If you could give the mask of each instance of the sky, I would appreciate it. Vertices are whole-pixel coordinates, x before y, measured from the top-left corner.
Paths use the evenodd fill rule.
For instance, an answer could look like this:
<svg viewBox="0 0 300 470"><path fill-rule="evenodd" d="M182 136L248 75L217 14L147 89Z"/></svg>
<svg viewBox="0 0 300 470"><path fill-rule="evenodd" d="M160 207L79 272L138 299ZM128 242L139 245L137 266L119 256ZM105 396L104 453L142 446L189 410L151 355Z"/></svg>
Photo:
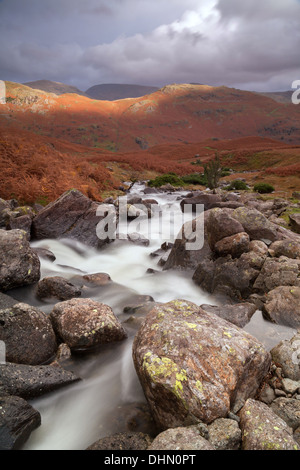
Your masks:
<svg viewBox="0 0 300 470"><path fill-rule="evenodd" d="M300 0L83 0L0 0L0 80L8 80L21 83L43 79L53 80L75 86L84 91L94 85L104 83L135 84L161 86L172 83L198 83L216 86L223 85L247 90L264 91L279 91L291 89L292 82L300 78Z"/></svg>

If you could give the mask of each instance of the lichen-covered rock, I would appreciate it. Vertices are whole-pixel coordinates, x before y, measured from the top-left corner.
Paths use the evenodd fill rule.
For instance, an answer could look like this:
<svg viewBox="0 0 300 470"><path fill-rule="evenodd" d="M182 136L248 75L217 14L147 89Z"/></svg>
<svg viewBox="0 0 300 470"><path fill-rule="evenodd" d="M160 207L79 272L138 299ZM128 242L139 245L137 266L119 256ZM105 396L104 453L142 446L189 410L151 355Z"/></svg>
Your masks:
<svg viewBox="0 0 300 470"><path fill-rule="evenodd" d="M296 381L300 381L300 331L289 340L283 340L271 350L272 360L276 364L281 368L283 373L285 377Z"/></svg>
<svg viewBox="0 0 300 470"><path fill-rule="evenodd" d="M121 324L110 307L102 303L88 299L73 299L58 303L54 307L50 315L54 330L60 339L65 343L73 350L84 350L94 348L100 344L105 343L123 340L127 336L125 331Z"/></svg>
<svg viewBox="0 0 300 470"><path fill-rule="evenodd" d="M157 305L149 312L143 324L135 337L133 345L133 360L140 381L158 427L162 429L196 423L200 420L208 424L217 418L226 417L231 408L235 412L242 406L247 398L254 395L269 369L271 359L269 354L257 340L234 325L213 314L209 314L193 303L181 299L164 304Z"/></svg>
<svg viewBox="0 0 300 470"><path fill-rule="evenodd" d="M293 259L300 258L300 245L297 241L291 240L279 240L272 243L269 248L269 252L271 256L276 257L285 256Z"/></svg>
<svg viewBox="0 0 300 470"><path fill-rule="evenodd" d="M244 229L243 231L247 232L251 239L252 240L259 240L263 239L267 240L274 241L278 238L277 232L276 225L270 222L262 213L255 209L250 209L245 207L241 207L234 210L233 211L231 216L235 219L240 222Z"/></svg>
<svg viewBox="0 0 300 470"><path fill-rule="evenodd" d="M148 448L148 450L215 450L214 446L207 440L201 435L201 430L196 424L191 426L183 427L179 427L171 429L168 429L162 432L154 439L152 443Z"/></svg>
<svg viewBox="0 0 300 470"><path fill-rule="evenodd" d="M300 328L300 286L279 286L269 292L266 297L266 301L263 307L263 311L266 316L275 323L285 325L294 328Z"/></svg>
<svg viewBox="0 0 300 470"><path fill-rule="evenodd" d="M216 420L211 424L209 426L209 442L214 446L216 450L239 450L241 443L241 431L238 424L236 420L221 418Z"/></svg>
<svg viewBox="0 0 300 470"><path fill-rule="evenodd" d="M25 232L21 230L14 230L8 231L4 230L0 230L0 258L1 262L0 267L0 290L5 291L22 286L33 284L40 279L40 262L38 257L31 248Z"/></svg>
<svg viewBox="0 0 300 470"><path fill-rule="evenodd" d="M297 443L293 438L293 430L265 404L261 402L252 399L248 399L244 406L239 413L240 419L240 425L242 432L242 446L243 450L299 450L299 447Z"/></svg>
<svg viewBox="0 0 300 470"><path fill-rule="evenodd" d="M36 308L24 303L18 303L10 308L0 311L0 340L4 341L6 346L6 360L13 363L35 365L45 363L53 358L57 349L57 344L55 334L48 316L43 312Z"/></svg>
<svg viewBox="0 0 300 470"><path fill-rule="evenodd" d="M41 422L41 418L40 413L24 400L21 398L13 396L0 397L0 450L18 450L27 440L33 430L40 426Z"/></svg>
<svg viewBox="0 0 300 470"><path fill-rule="evenodd" d="M274 400L271 405L271 408L275 414L282 418L287 424L290 427L295 431L300 425L300 400L292 398L281 397ZM300 382L299 387L300 389Z"/></svg>
<svg viewBox="0 0 300 470"><path fill-rule="evenodd" d="M256 292L266 293L280 286L295 286L300 285L300 279L298 280L300 261L298 260L288 258L284 256L279 257L281 258L267 258L264 263L260 273L257 278L253 286Z"/></svg>

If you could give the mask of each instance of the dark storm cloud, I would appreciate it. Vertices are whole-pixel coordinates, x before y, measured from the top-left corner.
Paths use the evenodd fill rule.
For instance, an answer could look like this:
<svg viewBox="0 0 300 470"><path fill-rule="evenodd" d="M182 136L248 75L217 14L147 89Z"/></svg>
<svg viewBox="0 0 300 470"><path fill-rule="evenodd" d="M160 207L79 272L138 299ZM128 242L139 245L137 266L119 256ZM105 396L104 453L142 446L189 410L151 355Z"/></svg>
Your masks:
<svg viewBox="0 0 300 470"><path fill-rule="evenodd" d="M134 83L160 85L177 82L196 82L261 90L289 89L293 80L300 79L300 2L296 0L191 0L88 0L26 0L0 0L0 64L1 78L20 82L44 78L69 83L85 89L94 84L107 82L122 83Z"/></svg>

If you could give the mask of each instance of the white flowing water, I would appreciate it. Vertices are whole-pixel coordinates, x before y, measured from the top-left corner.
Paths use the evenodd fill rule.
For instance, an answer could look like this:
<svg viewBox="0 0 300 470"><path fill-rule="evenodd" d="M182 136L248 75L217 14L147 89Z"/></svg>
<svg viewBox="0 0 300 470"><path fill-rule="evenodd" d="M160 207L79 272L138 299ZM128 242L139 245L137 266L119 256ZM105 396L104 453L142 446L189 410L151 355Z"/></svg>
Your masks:
<svg viewBox="0 0 300 470"><path fill-rule="evenodd" d="M82 294L109 305L122 322L128 333L128 339L121 342L106 346L97 352L74 357L70 369L76 373L82 380L62 389L31 401L32 406L40 412L42 419L42 425L32 433L27 443L23 446L23 450L83 450L100 438L125 430L126 427L121 418L126 408L137 403L144 403L145 399L132 362L132 342L137 329L125 321L131 316L123 313L124 306L130 304L138 294L152 296L156 302L165 302L182 298L200 305L204 303L218 305L219 301L196 286L188 273L177 271L164 271L157 264L157 259L149 256L167 240L162 235L160 225L152 222L151 233L143 233L150 241L150 246L139 246L130 242L117 240L98 251L74 241L66 240L45 240L33 243L33 247L49 248L57 256L54 263L41 259L41 277L58 275L74 281L83 275L101 272L109 274L113 282L103 287L95 287ZM257 312L245 329L264 343L268 349L287 337L291 338L293 330L270 324L263 319L261 313ZM153 195L163 209L172 209L174 216L172 233L175 237L184 222L177 198L183 193ZM39 307L47 314L52 310L53 303L42 303L36 299L33 291L26 289L19 289L17 299ZM135 185L132 193L148 198L142 193L143 185ZM149 267L157 271L153 274L145 273Z"/></svg>

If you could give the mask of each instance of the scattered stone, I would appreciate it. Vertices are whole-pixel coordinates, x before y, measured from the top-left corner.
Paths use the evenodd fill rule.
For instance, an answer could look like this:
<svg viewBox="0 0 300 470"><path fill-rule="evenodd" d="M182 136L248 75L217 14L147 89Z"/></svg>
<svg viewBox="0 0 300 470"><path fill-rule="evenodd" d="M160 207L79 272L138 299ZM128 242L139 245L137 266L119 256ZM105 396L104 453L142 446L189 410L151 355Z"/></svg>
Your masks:
<svg viewBox="0 0 300 470"><path fill-rule="evenodd" d="M21 398L13 396L6 396L4 397L0 397L0 450L18 450L27 440L32 432L41 425L41 418L40 413L36 410L24 400Z"/></svg>
<svg viewBox="0 0 300 470"><path fill-rule="evenodd" d="M290 259L284 256L279 257L281 258L267 258L264 263L262 267L261 271L256 280L253 287L256 292L262 293L266 293L280 286L295 286L300 285L300 280L298 281L299 270L300 266L299 260Z"/></svg>
<svg viewBox="0 0 300 470"><path fill-rule="evenodd" d="M19 230L12 230L8 231L4 230L0 230L0 257L1 261L0 270L0 291L6 291L18 287L33 284L40 279L40 262L38 257L30 247L25 231Z"/></svg>
<svg viewBox="0 0 300 470"><path fill-rule="evenodd" d="M290 214L289 217L290 225L292 230L299 234L300 234L300 214L298 213L294 213L296 214Z"/></svg>
<svg viewBox="0 0 300 470"><path fill-rule="evenodd" d="M213 445L216 450L239 450L241 443L242 436L241 435L241 431L238 424L235 420L223 418L219 418L221 419L216 419L213 423L209 425L209 442Z"/></svg>
<svg viewBox="0 0 300 470"><path fill-rule="evenodd" d="M300 390L300 381L295 381L288 378L283 378L282 381L283 388L286 393L288 394L292 394L292 395L296 393L299 388ZM300 426L300 423L299 424Z"/></svg>
<svg viewBox="0 0 300 470"><path fill-rule="evenodd" d="M117 451L138 450L147 450L152 441L151 437L149 435L138 432L125 432L123 433L118 433L111 436L105 437L97 441L90 446L86 449L91 451L96 450L113 450Z"/></svg>
<svg viewBox="0 0 300 470"><path fill-rule="evenodd" d="M282 341L276 346L271 350L271 353L273 361L280 366L285 377L295 381L300 381L300 332L293 336L290 340L286 340Z"/></svg>
<svg viewBox="0 0 300 470"><path fill-rule="evenodd" d="M152 443L148 448L148 450L215 450L214 446L201 435L201 430L200 433L197 425L190 426L184 427L179 427L171 429L168 429L162 432L154 439Z"/></svg>
<svg viewBox="0 0 300 470"><path fill-rule="evenodd" d="M38 309L23 303L18 303L10 308L0 311L0 340L4 341L6 345L6 357L7 361L19 364L28 364L35 365L45 363L53 358L56 352L57 348L56 338L50 321L47 315Z"/></svg>
<svg viewBox="0 0 300 470"><path fill-rule="evenodd" d="M279 286L267 293L266 298L266 302L263 307L264 314L272 321L278 324L289 326L292 328L300 328L300 286Z"/></svg>
<svg viewBox="0 0 300 470"><path fill-rule="evenodd" d="M293 259L300 258L300 247L299 243L293 240L278 240L280 241L273 242L269 248L269 252L272 257L277 257L284 256Z"/></svg>
<svg viewBox="0 0 300 470"><path fill-rule="evenodd" d="M263 403L252 399L248 399L239 414L241 419L240 424L242 432L242 450L298 450L299 448L297 443L293 438L293 433L291 428L279 417L274 413L270 407Z"/></svg>
<svg viewBox="0 0 300 470"><path fill-rule="evenodd" d="M50 315L54 330L60 339L65 343L73 350L87 350L105 343L123 340L127 335L121 324L110 307L102 303L88 299L71 299L55 305Z"/></svg>
<svg viewBox="0 0 300 470"><path fill-rule="evenodd" d="M300 401L296 399L292 398L282 398L278 398L273 401L271 405L272 411L286 422L288 426L295 430L300 426Z"/></svg>

